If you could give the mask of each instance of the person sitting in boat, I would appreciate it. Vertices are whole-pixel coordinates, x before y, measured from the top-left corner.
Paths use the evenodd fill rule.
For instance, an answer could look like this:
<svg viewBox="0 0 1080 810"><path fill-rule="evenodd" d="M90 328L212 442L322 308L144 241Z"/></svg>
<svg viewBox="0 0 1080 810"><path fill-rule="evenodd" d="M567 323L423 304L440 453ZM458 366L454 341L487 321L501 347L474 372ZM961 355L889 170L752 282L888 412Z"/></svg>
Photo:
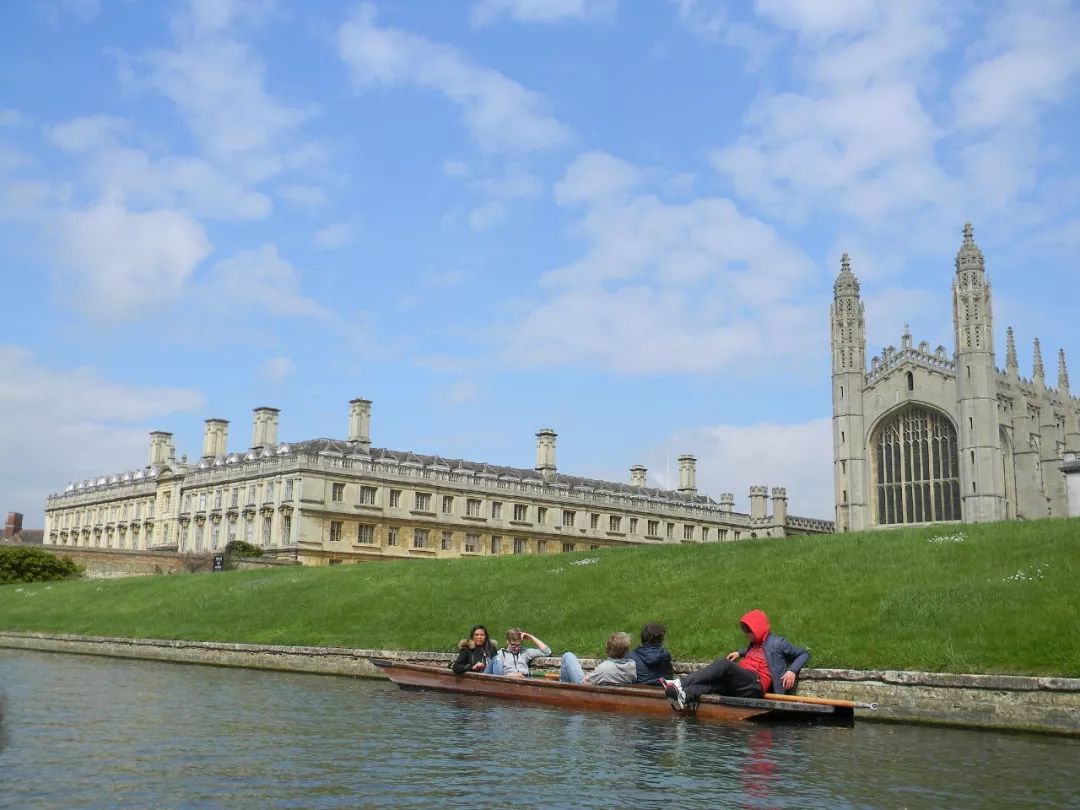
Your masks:
<svg viewBox="0 0 1080 810"><path fill-rule="evenodd" d="M760 698L770 691L783 694L793 691L799 671L811 657L809 651L793 644L783 637L772 634L768 617L763 611L754 609L740 618L740 625L749 642L748 646L716 660L704 668L677 679L660 681L674 708L681 710L707 693L739 697Z"/></svg>
<svg viewBox="0 0 1080 810"><path fill-rule="evenodd" d="M538 657L551 655L551 649L543 641L531 634L518 628L512 628L506 632L507 647L499 649L493 661L491 672L495 675L502 675L508 677L525 677L529 675L531 661ZM524 648L525 640L534 646L528 649Z"/></svg>
<svg viewBox="0 0 1080 810"><path fill-rule="evenodd" d="M463 674L467 672L486 673L491 673L494 660L497 653L497 648L491 639L485 626L478 624L471 628L468 639L464 639L459 642L459 651L458 658L452 663L452 669L455 674Z"/></svg>
<svg viewBox="0 0 1080 810"><path fill-rule="evenodd" d="M628 655L632 639L626 632L617 632L608 637L606 644L607 659L599 663L591 673L585 675L577 656L571 652L564 653L561 660L560 681L577 684L584 683L595 686L608 685L625 685L634 684L636 677L636 664Z"/></svg>
<svg viewBox="0 0 1080 810"><path fill-rule="evenodd" d="M671 652L663 646L666 635L666 626L658 623L648 623L643 626L640 637L642 643L628 654L636 665L636 682L644 684L659 684L661 678L674 678Z"/></svg>

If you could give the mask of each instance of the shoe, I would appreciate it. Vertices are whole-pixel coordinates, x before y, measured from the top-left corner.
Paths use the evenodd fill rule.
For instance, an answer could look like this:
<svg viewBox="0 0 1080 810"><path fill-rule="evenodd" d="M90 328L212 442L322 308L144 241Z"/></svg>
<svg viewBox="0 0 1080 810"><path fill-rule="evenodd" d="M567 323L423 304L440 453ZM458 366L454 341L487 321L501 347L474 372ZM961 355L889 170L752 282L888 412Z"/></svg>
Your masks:
<svg viewBox="0 0 1080 810"><path fill-rule="evenodd" d="M679 679L671 680L667 680L662 678L658 681L664 689L666 695L669 699L673 708L680 711L686 709L686 696Z"/></svg>

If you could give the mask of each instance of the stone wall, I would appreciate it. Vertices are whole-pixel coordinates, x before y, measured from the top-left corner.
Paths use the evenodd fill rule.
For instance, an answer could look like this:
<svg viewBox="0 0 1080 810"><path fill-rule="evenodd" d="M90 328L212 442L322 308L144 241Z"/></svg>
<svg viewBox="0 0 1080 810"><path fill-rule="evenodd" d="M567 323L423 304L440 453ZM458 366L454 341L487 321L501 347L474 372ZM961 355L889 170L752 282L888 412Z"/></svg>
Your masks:
<svg viewBox="0 0 1080 810"><path fill-rule="evenodd" d="M996 729L1040 731L1080 736L1080 679L991 675L971 675L901 671L872 671L805 669L800 680L799 694L879 704L876 710L856 710L859 720L927 723ZM366 658L376 657L447 666L455 657L448 653L376 650L324 647L294 647L187 641L113 638L31 633L0 632L0 647L188 663L367 677L382 677ZM540 668L557 669L558 658L536 659ZM698 663L677 663L676 670L684 673L700 667ZM587 670L596 662L582 659Z"/></svg>
<svg viewBox="0 0 1080 810"><path fill-rule="evenodd" d="M85 567L87 578L107 578L165 573L169 574L211 570L212 559L210 554L195 555L172 552L119 550L111 549L45 545L43 549L58 556L71 558L76 563Z"/></svg>

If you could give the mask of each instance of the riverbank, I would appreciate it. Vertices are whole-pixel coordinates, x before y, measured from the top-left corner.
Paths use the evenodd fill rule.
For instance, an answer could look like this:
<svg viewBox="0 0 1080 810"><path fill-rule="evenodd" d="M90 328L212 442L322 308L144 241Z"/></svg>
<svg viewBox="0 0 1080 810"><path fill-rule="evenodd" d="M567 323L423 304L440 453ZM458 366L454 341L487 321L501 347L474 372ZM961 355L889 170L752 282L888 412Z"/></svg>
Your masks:
<svg viewBox="0 0 1080 810"><path fill-rule="evenodd" d="M1080 679L888 671L866 671L806 668L800 678L799 695L878 703L877 711L859 710L860 721L921 723L1002 730L1029 731L1080 736ZM0 648L307 673L378 678L384 677L367 659L373 657L445 666L454 658L451 654L435 652L232 644L203 642L0 632ZM558 670L558 658L543 658L534 662L538 669ZM685 672L701 667L704 662L676 662L676 671ZM596 665L594 660L582 660L586 669Z"/></svg>
<svg viewBox="0 0 1080 810"><path fill-rule="evenodd" d="M742 644L736 618L752 606L767 610L777 631L812 650L815 667L1080 677L1080 646L1063 640L1080 638L1080 615L1075 584L1080 576L1080 519L919 528L882 532L702 545L683 544L548 555L530 555L182 575L0 587L0 630L306 646L396 649L450 649L474 621L485 621L496 635L508 626L523 626L556 648L594 656L612 630L636 631L645 621L663 621L669 628L669 645L677 659L701 661Z"/></svg>

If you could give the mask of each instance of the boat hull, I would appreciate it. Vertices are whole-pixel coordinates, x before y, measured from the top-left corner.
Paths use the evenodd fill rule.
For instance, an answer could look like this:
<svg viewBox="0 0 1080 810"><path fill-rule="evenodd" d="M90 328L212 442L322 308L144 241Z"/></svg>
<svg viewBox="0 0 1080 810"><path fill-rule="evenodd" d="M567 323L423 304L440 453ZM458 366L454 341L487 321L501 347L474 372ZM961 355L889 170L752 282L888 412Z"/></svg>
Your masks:
<svg viewBox="0 0 1080 810"><path fill-rule="evenodd" d="M752 699L706 695L695 706L682 711L675 711L660 688L647 686L629 687L596 686L562 683L544 678L512 678L472 673L457 675L447 668L377 659L370 660L400 688L432 690L534 703L571 709L668 716L674 714L694 717L702 721L725 723L749 721L795 721L825 723L832 725L852 725L854 711L844 706L763 699Z"/></svg>

